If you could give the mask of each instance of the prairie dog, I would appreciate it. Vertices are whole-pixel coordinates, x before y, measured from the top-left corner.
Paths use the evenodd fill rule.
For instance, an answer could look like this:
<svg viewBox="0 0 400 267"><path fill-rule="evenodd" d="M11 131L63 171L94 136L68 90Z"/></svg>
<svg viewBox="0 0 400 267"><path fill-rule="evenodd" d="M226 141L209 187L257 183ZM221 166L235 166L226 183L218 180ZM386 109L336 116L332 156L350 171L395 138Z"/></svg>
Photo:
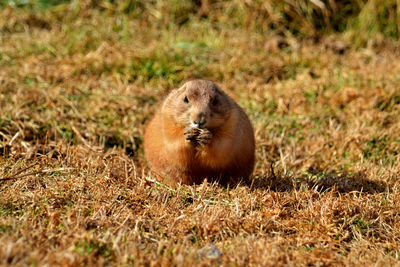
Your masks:
<svg viewBox="0 0 400 267"><path fill-rule="evenodd" d="M181 88L172 90L145 129L144 142L145 157L158 177L168 184L173 186L178 183L185 184L191 184L200 183L206 178L223 183L233 182L239 179L249 177L253 171L255 159L255 140L252 126L247 116L240 106L224 92L221 88L211 81L203 80L194 80L185 83Z"/></svg>

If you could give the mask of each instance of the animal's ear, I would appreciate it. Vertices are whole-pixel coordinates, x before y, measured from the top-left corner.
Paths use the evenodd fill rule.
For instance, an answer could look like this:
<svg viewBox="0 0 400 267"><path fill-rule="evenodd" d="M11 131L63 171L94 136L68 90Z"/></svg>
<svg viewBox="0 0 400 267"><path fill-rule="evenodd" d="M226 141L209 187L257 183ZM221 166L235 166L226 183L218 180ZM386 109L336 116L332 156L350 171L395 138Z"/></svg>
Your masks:
<svg viewBox="0 0 400 267"><path fill-rule="evenodd" d="M181 93L185 91L186 89L186 84L183 85L183 86L177 89L177 92Z"/></svg>
<svg viewBox="0 0 400 267"><path fill-rule="evenodd" d="M222 93L223 92L222 88L218 85L214 83L214 88L217 93Z"/></svg>
<svg viewBox="0 0 400 267"><path fill-rule="evenodd" d="M183 93L186 89L186 85L183 85L182 87L175 89L172 90L169 95L171 96L174 95L172 96L177 96Z"/></svg>

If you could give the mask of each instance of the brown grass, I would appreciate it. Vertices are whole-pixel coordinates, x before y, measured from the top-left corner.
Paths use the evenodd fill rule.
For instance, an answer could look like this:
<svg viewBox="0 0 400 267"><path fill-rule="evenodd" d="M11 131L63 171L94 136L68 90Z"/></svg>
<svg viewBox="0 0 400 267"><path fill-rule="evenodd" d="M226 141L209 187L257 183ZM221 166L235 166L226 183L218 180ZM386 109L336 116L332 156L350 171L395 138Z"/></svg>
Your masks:
<svg viewBox="0 0 400 267"><path fill-rule="evenodd" d="M77 8L68 3L47 11L7 8L0 10L0 265L213 265L371 265L386 266L399 264L400 250L400 115L400 69L399 44L385 39L378 39L379 46L368 46L358 49L346 38L346 34L325 36L318 39L277 36L273 30L260 33L257 29L228 23L224 26L196 15L180 26L148 22L161 16L156 9L145 18L135 14L115 16L107 9ZM257 162L253 179L225 188L215 184L204 183L198 186L183 186L173 189L153 180L143 156L142 138L144 126L168 91L190 78L205 78L214 80L239 102L249 115L255 128L257 143ZM212 260L197 252L211 242L223 255Z"/></svg>

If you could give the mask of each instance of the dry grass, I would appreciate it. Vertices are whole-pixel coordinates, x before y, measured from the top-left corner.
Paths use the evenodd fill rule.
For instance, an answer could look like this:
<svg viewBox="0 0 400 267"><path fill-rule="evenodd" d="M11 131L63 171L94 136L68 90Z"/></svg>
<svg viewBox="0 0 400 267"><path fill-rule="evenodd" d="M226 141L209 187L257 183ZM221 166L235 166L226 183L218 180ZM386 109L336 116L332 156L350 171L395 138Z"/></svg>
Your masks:
<svg viewBox="0 0 400 267"><path fill-rule="evenodd" d="M230 23L222 13L218 21L198 13L191 16L179 26L168 21L178 19L180 13L171 18L160 12L165 6L160 5L151 12L114 15L112 7L90 8L90 2L82 1L80 7L72 4L61 5L49 10L6 8L0 10L0 207L0 265L7 265L212 265L371 265L386 266L400 263L400 115L400 69L399 44L385 39L370 40L375 44L356 49L347 37L347 33L316 38L278 37L274 31L261 32L250 25ZM245 108L254 125L257 142L257 162L253 179L227 188L205 183L198 186L184 186L174 189L153 181L143 156L142 137L144 126L167 92L187 79L200 77L215 80ZM202 258L197 251L211 241L223 254L219 259Z"/></svg>

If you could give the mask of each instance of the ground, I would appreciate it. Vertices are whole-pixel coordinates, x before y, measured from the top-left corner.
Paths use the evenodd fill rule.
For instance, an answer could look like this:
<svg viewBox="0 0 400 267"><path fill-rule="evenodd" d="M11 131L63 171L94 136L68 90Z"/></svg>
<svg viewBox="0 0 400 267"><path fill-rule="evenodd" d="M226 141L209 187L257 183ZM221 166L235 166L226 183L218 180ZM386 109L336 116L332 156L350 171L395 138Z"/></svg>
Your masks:
<svg viewBox="0 0 400 267"><path fill-rule="evenodd" d="M386 266L400 264L400 115L400 44L394 40L378 38L356 46L346 32L317 35L292 35L274 31L261 31L246 21L229 24L223 17L214 18L201 13L188 17L165 17L162 6L149 10L146 16L114 9L105 2L98 8L91 7L88 0L80 4L63 4L44 9L5 7L0 8L0 265L176 265L180 266L221 264L226 266L263 265L371 265ZM209 183L171 188L154 179L144 158L143 145L144 127L169 91L191 78L203 78L215 81L244 108L254 126L257 144L255 169L251 180L225 187ZM200 250L212 242L222 255L208 258Z"/></svg>

